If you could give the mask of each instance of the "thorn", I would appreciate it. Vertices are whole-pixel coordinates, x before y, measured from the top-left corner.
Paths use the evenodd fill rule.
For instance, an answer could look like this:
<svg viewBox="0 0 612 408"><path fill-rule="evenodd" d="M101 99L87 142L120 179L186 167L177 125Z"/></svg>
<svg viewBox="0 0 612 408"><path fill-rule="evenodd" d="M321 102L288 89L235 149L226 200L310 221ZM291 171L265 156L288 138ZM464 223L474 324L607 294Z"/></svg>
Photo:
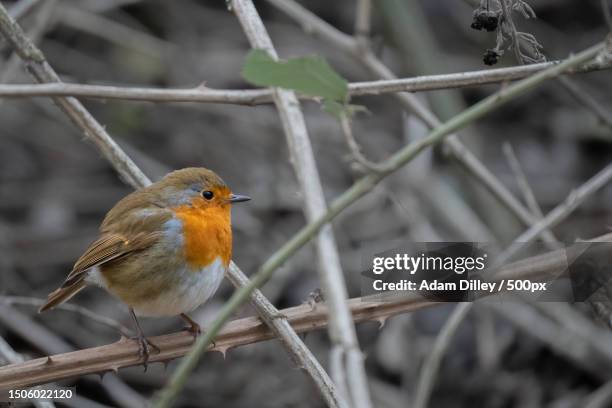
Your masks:
<svg viewBox="0 0 612 408"><path fill-rule="evenodd" d="M207 82L205 81L201 82L196 88L199 90L206 90L208 89L207 84Z"/></svg>
<svg viewBox="0 0 612 408"><path fill-rule="evenodd" d="M322 290L318 288L309 294L305 303L309 305L311 307L311 311L315 311L317 308L317 304L325 301Z"/></svg>
<svg viewBox="0 0 612 408"><path fill-rule="evenodd" d="M107 371L104 371L102 372L97 373L98 377L99 375L100 381L103 381L104 376L106 375Z"/></svg>
<svg viewBox="0 0 612 408"><path fill-rule="evenodd" d="M166 361L161 361L162 365L163 363L164 371L166 372L168 368L170 361L171 360L164 360Z"/></svg>
<svg viewBox="0 0 612 408"><path fill-rule="evenodd" d="M119 368L116 366L112 367L111 367L109 371L111 371L115 373L116 374L120 373L119 372Z"/></svg>
<svg viewBox="0 0 612 408"><path fill-rule="evenodd" d="M216 351L221 353L224 359L226 358L227 351L232 347L229 346L219 346L215 348L214 347L213 351Z"/></svg>
<svg viewBox="0 0 612 408"><path fill-rule="evenodd" d="M50 357L52 356L47 356L47 357L43 363L41 364L44 365L51 365L53 362L52 358Z"/></svg>
<svg viewBox="0 0 612 408"><path fill-rule="evenodd" d="M387 317L382 317L375 319L379 324L378 330L381 330L384 326L387 320Z"/></svg>

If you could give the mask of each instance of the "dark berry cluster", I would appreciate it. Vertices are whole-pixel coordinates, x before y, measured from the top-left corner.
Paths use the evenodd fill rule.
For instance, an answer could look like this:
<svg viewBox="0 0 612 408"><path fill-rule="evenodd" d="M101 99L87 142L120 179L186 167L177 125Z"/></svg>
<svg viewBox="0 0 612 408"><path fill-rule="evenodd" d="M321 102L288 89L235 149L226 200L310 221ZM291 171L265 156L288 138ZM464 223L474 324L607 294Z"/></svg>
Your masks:
<svg viewBox="0 0 612 408"><path fill-rule="evenodd" d="M496 12L483 9L479 9L475 10L473 14L473 21L470 27L477 30L485 30L489 32L497 30L499 20L499 16Z"/></svg>
<svg viewBox="0 0 612 408"><path fill-rule="evenodd" d="M501 55L500 54L497 50L491 49L487 49L483 56L483 60L484 64L489 65L489 66L497 64L498 60Z"/></svg>

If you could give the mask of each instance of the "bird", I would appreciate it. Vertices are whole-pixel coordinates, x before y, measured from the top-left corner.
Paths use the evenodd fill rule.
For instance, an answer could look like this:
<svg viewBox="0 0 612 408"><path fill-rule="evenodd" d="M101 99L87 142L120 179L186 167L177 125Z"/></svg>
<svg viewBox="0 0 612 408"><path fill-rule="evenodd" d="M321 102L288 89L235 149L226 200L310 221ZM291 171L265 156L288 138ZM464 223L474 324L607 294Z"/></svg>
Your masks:
<svg viewBox="0 0 612 408"><path fill-rule="evenodd" d="M232 255L231 206L236 203L249 201L250 197L233 193L223 180L213 170L192 167L173 171L159 181L125 196L107 213L99 229L100 235L84 252L60 287L49 294L46 302L40 307L39 312L47 311L67 301L87 286L101 286L128 306L137 334L135 338L139 346L139 355L144 361L145 370L151 347L159 352L159 348L149 341L142 330L137 316L152 317L179 316L188 323L187 330L196 337L201 333L201 327L186 314L208 300L218 289L229 266Z"/></svg>

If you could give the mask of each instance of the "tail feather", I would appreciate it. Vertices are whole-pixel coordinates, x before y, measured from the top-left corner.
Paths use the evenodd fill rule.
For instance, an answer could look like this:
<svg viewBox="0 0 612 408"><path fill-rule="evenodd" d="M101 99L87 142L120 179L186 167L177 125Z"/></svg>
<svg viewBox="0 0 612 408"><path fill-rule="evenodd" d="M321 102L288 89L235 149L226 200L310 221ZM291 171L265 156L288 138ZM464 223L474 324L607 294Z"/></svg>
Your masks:
<svg viewBox="0 0 612 408"><path fill-rule="evenodd" d="M47 301L44 305L39 308L39 313L49 310L60 304L64 303L75 295L82 289L86 286L85 282L83 278L81 278L69 286L65 287L61 287L57 289L48 295Z"/></svg>

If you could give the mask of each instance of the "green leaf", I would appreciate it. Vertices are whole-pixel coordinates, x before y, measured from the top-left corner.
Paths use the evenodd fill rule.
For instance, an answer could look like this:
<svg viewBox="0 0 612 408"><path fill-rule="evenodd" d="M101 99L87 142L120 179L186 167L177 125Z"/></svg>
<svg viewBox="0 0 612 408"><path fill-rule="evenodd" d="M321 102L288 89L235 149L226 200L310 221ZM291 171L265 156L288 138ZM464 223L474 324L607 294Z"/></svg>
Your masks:
<svg viewBox="0 0 612 408"><path fill-rule="evenodd" d="M276 61L263 50L252 50L248 55L242 71L242 76L249 82L258 86L267 86L278 87L293 90L307 96L318 97L343 103L347 100L348 92L348 83L321 56L309 56Z"/></svg>

